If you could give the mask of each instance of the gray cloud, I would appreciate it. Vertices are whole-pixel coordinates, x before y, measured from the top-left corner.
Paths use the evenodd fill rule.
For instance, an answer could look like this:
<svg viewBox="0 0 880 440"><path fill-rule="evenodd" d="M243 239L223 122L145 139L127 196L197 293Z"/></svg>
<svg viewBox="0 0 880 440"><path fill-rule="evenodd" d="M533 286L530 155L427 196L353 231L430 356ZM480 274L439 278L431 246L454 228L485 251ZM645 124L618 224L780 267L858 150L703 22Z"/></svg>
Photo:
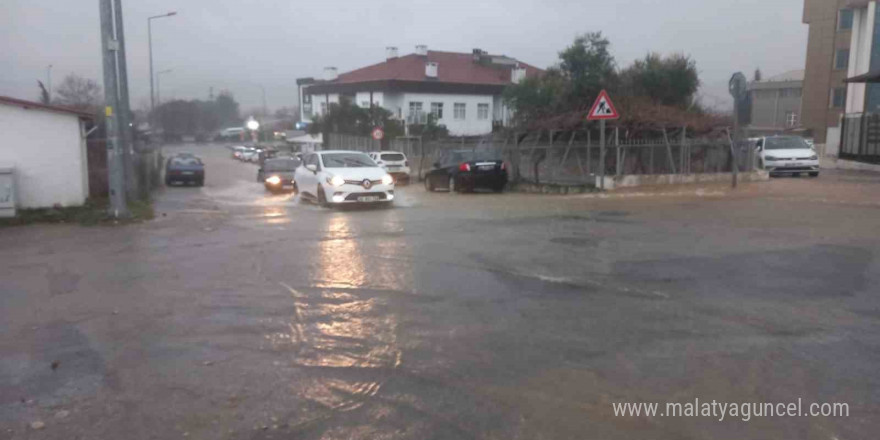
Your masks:
<svg viewBox="0 0 880 440"><path fill-rule="evenodd" d="M132 105L137 107L148 101L149 88L146 17L176 9L178 16L154 21L154 49L156 70L171 69L175 72L163 77L162 98L207 98L209 88L231 90L247 109L261 105L261 85L267 89L269 108L295 104L295 78L320 74L323 66L332 65L344 71L383 60L385 46L398 46L403 54L411 52L417 43L437 50L468 51L475 46L494 53L503 53L542 67L555 63L558 52L579 33L600 29L611 39L618 62L623 66L653 50L663 53L680 52L692 55L697 61L705 87L702 91L708 103L726 102L726 82L732 72L760 67L767 76L804 66L807 27L801 23L803 0L742 0L735 2L716 0L680 0L673 2L646 0L577 1L559 0L532 1L482 0L343 1L339 0L308 1L158 0L144 2L124 1L124 9ZM68 72L101 79L98 0L3 0L0 10L0 36L4 49L0 54L0 94L32 99L38 95L35 80L45 78L45 67L51 63L56 84Z"/></svg>

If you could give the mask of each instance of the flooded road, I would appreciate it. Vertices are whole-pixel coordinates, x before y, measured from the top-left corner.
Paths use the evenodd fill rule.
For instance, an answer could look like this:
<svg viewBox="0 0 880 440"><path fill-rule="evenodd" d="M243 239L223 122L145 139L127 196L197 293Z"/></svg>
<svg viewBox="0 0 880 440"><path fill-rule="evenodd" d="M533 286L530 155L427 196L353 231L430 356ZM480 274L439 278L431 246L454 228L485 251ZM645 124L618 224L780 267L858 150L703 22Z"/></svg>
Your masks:
<svg viewBox="0 0 880 440"><path fill-rule="evenodd" d="M38 226L0 230L0 438L23 439L474 439L733 439L752 438L869 439L880 427L880 315L877 223L880 202L880 178L832 172L818 180L790 179L747 185L735 194L722 188L680 189L655 197L643 195L547 197L515 194L426 194L419 184L400 188L393 207L332 210L301 202L293 195L270 195L255 181L257 166L232 160L220 145L166 149L192 151L207 162L206 187L171 187L156 194L156 221L125 227ZM847 402L850 417L763 418L718 421L710 417L615 417L611 403L710 400L729 402L788 402L800 399L811 402Z"/></svg>

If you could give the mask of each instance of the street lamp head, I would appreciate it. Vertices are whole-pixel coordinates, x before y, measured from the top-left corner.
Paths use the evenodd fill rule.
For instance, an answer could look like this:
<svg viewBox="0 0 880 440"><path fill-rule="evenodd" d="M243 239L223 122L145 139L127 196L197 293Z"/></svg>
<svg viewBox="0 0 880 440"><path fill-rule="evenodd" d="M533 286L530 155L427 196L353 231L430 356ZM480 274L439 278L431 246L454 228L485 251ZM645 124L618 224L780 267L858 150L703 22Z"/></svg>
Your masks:
<svg viewBox="0 0 880 440"><path fill-rule="evenodd" d="M259 122L252 118L246 122L246 126L249 130L254 131L258 130L260 125Z"/></svg>
<svg viewBox="0 0 880 440"><path fill-rule="evenodd" d="M175 11L173 11L166 14L167 17L168 15L168 17L177 15L177 12Z"/></svg>

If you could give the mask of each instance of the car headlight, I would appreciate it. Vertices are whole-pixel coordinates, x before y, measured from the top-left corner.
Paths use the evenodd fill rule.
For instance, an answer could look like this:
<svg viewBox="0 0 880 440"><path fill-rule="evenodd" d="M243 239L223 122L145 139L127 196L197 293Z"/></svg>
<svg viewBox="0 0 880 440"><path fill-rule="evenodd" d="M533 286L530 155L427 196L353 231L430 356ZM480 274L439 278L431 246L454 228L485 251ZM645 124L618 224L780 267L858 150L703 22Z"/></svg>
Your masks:
<svg viewBox="0 0 880 440"><path fill-rule="evenodd" d="M764 158L768 161L775 161L779 159L773 156L767 156Z"/></svg>
<svg viewBox="0 0 880 440"><path fill-rule="evenodd" d="M382 177L382 184L386 185L390 185L393 184L394 180L392 176L388 174L387 174Z"/></svg>
<svg viewBox="0 0 880 440"><path fill-rule="evenodd" d="M810 157L810 160L818 160L818 156L816 155L814 155Z"/></svg>
<svg viewBox="0 0 880 440"><path fill-rule="evenodd" d="M281 178L278 176L272 176L266 179L266 183L270 184L271 185L279 185L281 182Z"/></svg>
<svg viewBox="0 0 880 440"><path fill-rule="evenodd" d="M340 176L333 176L327 178L327 183L328 183L332 186L337 187L341 186L345 184L345 179Z"/></svg>

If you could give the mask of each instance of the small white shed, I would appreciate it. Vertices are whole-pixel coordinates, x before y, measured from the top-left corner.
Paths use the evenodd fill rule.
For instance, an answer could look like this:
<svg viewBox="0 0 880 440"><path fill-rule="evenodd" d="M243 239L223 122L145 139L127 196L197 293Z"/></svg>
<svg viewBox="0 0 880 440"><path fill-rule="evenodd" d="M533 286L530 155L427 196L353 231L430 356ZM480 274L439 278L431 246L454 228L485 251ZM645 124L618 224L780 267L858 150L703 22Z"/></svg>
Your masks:
<svg viewBox="0 0 880 440"><path fill-rule="evenodd" d="M14 168L15 182L15 199L19 208L38 208L57 206L78 206L85 202L89 194L87 149L83 122L92 115L77 110L0 96L0 156L0 164Z"/></svg>

